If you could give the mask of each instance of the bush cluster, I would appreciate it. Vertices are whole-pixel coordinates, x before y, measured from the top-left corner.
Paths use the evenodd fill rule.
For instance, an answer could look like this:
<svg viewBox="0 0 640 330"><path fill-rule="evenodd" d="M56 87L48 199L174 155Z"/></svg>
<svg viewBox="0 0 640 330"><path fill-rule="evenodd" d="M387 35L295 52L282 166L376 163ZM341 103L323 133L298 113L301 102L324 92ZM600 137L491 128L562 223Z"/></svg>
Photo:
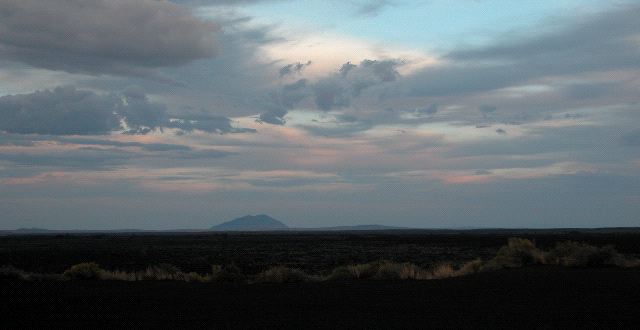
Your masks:
<svg viewBox="0 0 640 330"><path fill-rule="evenodd" d="M384 260L362 264L340 266L323 276L309 274L300 269L281 266L272 267L252 276L245 275L240 268L233 264L227 265L213 265L209 274L201 274L193 272L184 272L174 265L166 264L151 265L144 270L131 272L116 270L105 270L96 263L89 262L73 265L61 274L48 274L30 273L12 266L0 266L0 279L15 280L99 280L144 281L154 280L167 281L241 283L275 283L321 281L368 280L419 280L440 279L467 275L487 271L509 268L516 268L536 264L545 264L572 267L640 267L640 260L630 259L619 253L611 246L598 247L570 241L557 243L552 249L545 251L538 249L533 241L520 238L510 238L505 246L501 247L493 258L486 261L476 259L457 266L445 263L426 268L410 263L400 263Z"/></svg>

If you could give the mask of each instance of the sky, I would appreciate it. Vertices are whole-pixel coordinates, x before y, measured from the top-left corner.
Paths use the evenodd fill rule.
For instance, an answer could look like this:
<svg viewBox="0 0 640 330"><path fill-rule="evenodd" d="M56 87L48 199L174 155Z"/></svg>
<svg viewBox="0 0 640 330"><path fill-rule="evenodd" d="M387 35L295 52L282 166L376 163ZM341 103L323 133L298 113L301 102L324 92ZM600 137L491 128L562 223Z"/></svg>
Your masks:
<svg viewBox="0 0 640 330"><path fill-rule="evenodd" d="M637 1L555 0L521 1L491 0L51 0L0 0L0 229L32 228L65 229L198 229L248 214L268 214L294 228L370 224L423 228L503 227L510 228L640 226L640 19L640 5Z"/></svg>

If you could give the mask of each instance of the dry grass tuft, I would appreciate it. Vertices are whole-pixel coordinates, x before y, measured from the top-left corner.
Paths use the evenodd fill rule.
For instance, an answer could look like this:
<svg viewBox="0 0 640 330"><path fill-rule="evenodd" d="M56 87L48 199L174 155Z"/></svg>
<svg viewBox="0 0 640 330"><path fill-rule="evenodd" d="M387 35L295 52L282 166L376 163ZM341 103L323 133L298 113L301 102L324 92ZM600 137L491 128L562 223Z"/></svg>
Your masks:
<svg viewBox="0 0 640 330"><path fill-rule="evenodd" d="M477 259L470 261L463 264L456 272L456 276L464 276L473 274L477 273L481 271L483 266L483 263L481 259Z"/></svg>
<svg viewBox="0 0 640 330"><path fill-rule="evenodd" d="M431 273L429 279L439 279L448 278L452 277L457 276L457 273L451 264L447 263L443 263L443 264L436 265L431 271Z"/></svg>

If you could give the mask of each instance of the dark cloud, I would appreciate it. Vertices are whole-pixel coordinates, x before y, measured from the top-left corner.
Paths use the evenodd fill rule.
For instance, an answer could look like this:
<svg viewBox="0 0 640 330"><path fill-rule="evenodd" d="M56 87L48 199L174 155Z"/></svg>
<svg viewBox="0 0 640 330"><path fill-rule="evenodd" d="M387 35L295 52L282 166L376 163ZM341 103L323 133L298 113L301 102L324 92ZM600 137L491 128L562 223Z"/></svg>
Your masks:
<svg viewBox="0 0 640 330"><path fill-rule="evenodd" d="M115 112L125 120L130 129L131 132L144 132L153 129L162 127L167 122L166 106L156 103L150 101L143 91L137 88L129 88L123 92L123 102L119 104L119 109Z"/></svg>
<svg viewBox="0 0 640 330"><path fill-rule="evenodd" d="M81 91L71 87L60 87L53 90L38 91L31 94L13 95L0 97L0 130L12 133L30 134L73 135L104 134L120 128L118 117L115 112L121 105L121 100L113 95L101 95L88 91Z"/></svg>
<svg viewBox="0 0 640 330"><path fill-rule="evenodd" d="M130 88L119 94L100 94L90 91L79 90L74 87L59 87L53 90L38 91L30 94L12 95L0 97L0 130L11 133L61 135L91 135L108 134L116 130L125 129L125 134L145 134L164 127L180 129L183 133L198 130L211 133L234 133L251 132L255 130L234 127L229 118L205 114L177 117L168 116L166 105L153 102L138 88ZM122 122L127 127L121 127Z"/></svg>
<svg viewBox="0 0 640 330"><path fill-rule="evenodd" d="M260 114L258 120L260 122L262 122L275 125L283 125L287 122L284 118L288 111L287 109L274 109L267 112Z"/></svg>
<svg viewBox="0 0 640 330"><path fill-rule="evenodd" d="M279 71L280 77L288 76L289 75L296 74L300 73L303 69L312 64L312 63L313 62L309 61L305 63L298 62L289 64L282 67Z"/></svg>
<svg viewBox="0 0 640 330"><path fill-rule="evenodd" d="M270 102L267 107L269 108L268 111L263 113L259 116L258 121L261 122L277 125L284 125L286 122L284 118L288 111L310 94L307 88L308 81L305 79L300 79L293 83L284 85L278 90L272 92Z"/></svg>
<svg viewBox="0 0 640 330"><path fill-rule="evenodd" d="M336 108L344 107L349 105L351 100L351 94L349 93L348 86L340 85L329 79L318 81L314 86L314 97L316 105L319 109L327 111Z"/></svg>
<svg viewBox="0 0 640 330"><path fill-rule="evenodd" d="M168 84L149 79L134 79L127 77L100 77L91 80L92 88L121 91L123 86L138 85L150 94L159 95L175 117L179 118L183 115L199 115L203 113L223 117L233 117L254 115L265 110L265 104L271 102L269 94L278 78L279 61L265 61L263 47L280 41L273 31L274 27L254 22L250 17L229 14L225 17L217 16L212 19L224 26L224 33L217 36L221 50L215 58L200 60L179 67L163 68L157 71L164 76L170 77L180 84Z"/></svg>
<svg viewBox="0 0 640 330"><path fill-rule="evenodd" d="M39 0L5 0L0 3L0 57L44 68L72 72L102 73L132 75L147 75L150 68L180 65L194 60L214 56L217 46L215 38L218 25L192 16L189 9L166 1L144 0L48 0L44 2Z"/></svg>
<svg viewBox="0 0 640 330"><path fill-rule="evenodd" d="M348 62L344 64L343 64L339 70L340 74L341 74L344 76L345 76L353 69L357 67L357 65L350 63L352 62Z"/></svg>
<svg viewBox="0 0 640 330"><path fill-rule="evenodd" d="M338 108L349 106L353 98L359 96L362 91L373 86L394 81L400 76L396 68L403 63L395 60L373 60L365 59L359 65L355 65L349 62L343 64L338 73L327 78L322 79L315 83L313 87L315 102L318 108L325 111Z"/></svg>

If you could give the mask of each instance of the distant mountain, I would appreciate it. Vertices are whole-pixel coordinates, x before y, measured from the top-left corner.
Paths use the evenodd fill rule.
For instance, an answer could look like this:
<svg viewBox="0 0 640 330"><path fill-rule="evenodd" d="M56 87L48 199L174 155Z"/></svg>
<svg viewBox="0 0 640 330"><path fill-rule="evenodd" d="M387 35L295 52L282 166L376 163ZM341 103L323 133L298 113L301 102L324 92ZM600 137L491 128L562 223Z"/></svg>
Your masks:
<svg viewBox="0 0 640 330"><path fill-rule="evenodd" d="M289 228L281 222L267 215L262 214L254 216L248 215L211 227L211 230L216 231L267 231L288 230Z"/></svg>

